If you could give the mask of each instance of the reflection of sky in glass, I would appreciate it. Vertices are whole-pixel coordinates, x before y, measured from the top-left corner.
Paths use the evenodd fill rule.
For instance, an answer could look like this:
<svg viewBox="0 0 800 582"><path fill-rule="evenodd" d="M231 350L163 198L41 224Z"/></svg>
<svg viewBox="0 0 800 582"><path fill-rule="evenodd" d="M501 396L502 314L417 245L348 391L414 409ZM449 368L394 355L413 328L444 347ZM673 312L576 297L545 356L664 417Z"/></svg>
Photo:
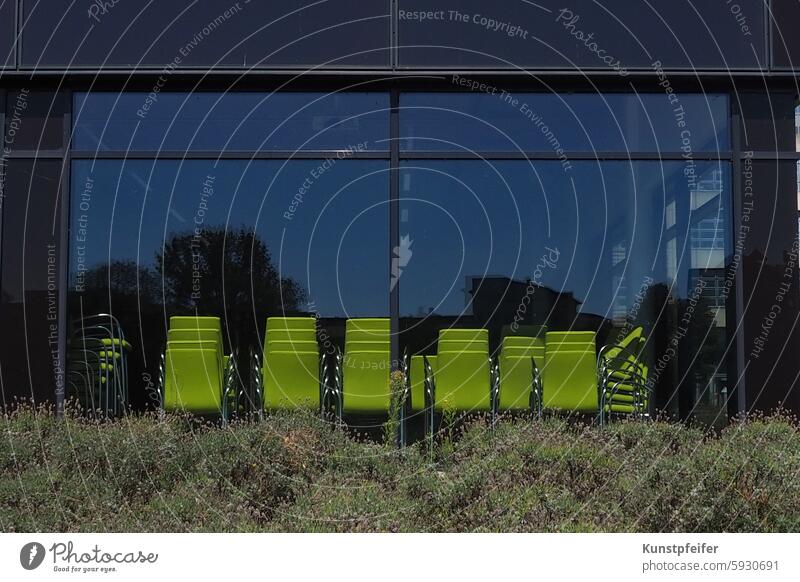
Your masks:
<svg viewBox="0 0 800 582"><path fill-rule="evenodd" d="M498 91L497 95L460 93L406 93L401 95L401 148L412 150L457 150L464 148L480 151L514 151L519 150L551 152L557 149L581 151L679 152L684 144L684 131L688 129L692 151L716 151L729 149L728 96L715 94L681 94L679 104L671 103L664 94L525 94L501 95ZM675 109L679 105L684 109L679 120Z"/></svg>
<svg viewBox="0 0 800 582"><path fill-rule="evenodd" d="M155 102L148 103L146 93L102 93L76 94L73 148L80 150L144 150L205 151L258 150L262 151L308 149L326 150L354 148L363 143L363 149L388 151L388 94L384 93L213 93L161 93Z"/></svg>
<svg viewBox="0 0 800 582"><path fill-rule="evenodd" d="M673 287L674 296L685 297L689 291L689 269L720 269L727 244L727 209L721 206L728 196L728 164L698 163L696 168L702 189L716 183L715 190L690 192L682 162L573 162L573 170L565 174L559 162L486 162L464 161L432 162L406 161L401 172L401 234L410 236L413 254L401 280L401 315L415 315L432 310L441 315L456 315L465 309L470 277L506 277L522 281L532 279L552 289L573 293L583 303L581 312L608 315L618 308L624 288L637 290L647 277ZM558 265L536 271L536 266L549 247L558 251ZM623 303L633 299L631 292Z"/></svg>
<svg viewBox="0 0 800 582"><path fill-rule="evenodd" d="M113 260L132 260L151 268L165 240L174 234L192 232L197 221L208 227L253 229L266 244L281 275L296 280L307 291L314 310L325 316L371 316L388 314L388 167L384 161L335 160L327 169L320 169L323 160L282 161L262 160L250 162L240 161L103 161L74 161L73 165L71 266L74 273L78 250L75 235L81 215L86 215L87 237L85 263L88 268ZM81 210L81 196L90 177L92 181L89 209ZM292 212L293 199L304 182L307 189ZM204 183L212 185L213 195L203 197Z"/></svg>

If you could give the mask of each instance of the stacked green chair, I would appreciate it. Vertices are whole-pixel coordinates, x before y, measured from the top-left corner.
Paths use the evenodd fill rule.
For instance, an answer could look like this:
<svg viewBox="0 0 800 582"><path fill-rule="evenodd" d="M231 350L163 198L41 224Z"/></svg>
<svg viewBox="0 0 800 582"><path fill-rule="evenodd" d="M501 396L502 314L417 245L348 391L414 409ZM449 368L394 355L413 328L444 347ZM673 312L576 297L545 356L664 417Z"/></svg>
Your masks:
<svg viewBox="0 0 800 582"><path fill-rule="evenodd" d="M499 389L497 401L498 412L509 412L529 410L540 418L542 413L542 385L540 368L544 363L546 346L544 337L513 335L506 335L503 339L498 360L498 369Z"/></svg>
<svg viewBox="0 0 800 582"><path fill-rule="evenodd" d="M73 323L73 330L68 341L68 361L67 380L70 392L84 409L109 417L121 414L127 407L129 394L128 381L128 355L133 349L131 344L126 340L121 326L114 316L107 314L99 314L83 318Z"/></svg>
<svg viewBox="0 0 800 582"><path fill-rule="evenodd" d="M218 317L194 316L175 316L170 318L166 349L163 355L159 378L159 391L162 410L168 412L188 412L200 415L221 415L223 421L227 421L231 412L237 405L239 394L235 369L235 357L224 355L220 321Z"/></svg>
<svg viewBox="0 0 800 582"><path fill-rule="evenodd" d="M559 332L552 331L546 333L545 363L542 372L543 393L542 398L543 407L548 410L575 413L595 413L598 408L598 382L596 374L596 349L594 332L571 331Z"/></svg>
<svg viewBox="0 0 800 582"><path fill-rule="evenodd" d="M391 370L390 341L390 320L386 318L357 318L346 320L344 353L337 352L335 372L336 395L339 399L339 421L343 423L344 415L375 415L392 414L392 397L390 381ZM398 436L400 443L404 442L405 407L400 408L400 430Z"/></svg>
<svg viewBox="0 0 800 582"><path fill-rule="evenodd" d="M637 327L625 336L620 342L606 345L600 350L597 361L597 370L599 397L600 423L603 426L612 415L631 415L635 417L647 417L649 405L648 369L643 357L646 338L641 327Z"/></svg>
<svg viewBox="0 0 800 582"><path fill-rule="evenodd" d="M489 353L488 329L444 329L439 332L435 365L435 373L429 356L424 356L426 408L429 408L427 427L431 440L434 432L434 412L441 413L449 411L464 412L490 412L494 418L496 411L497 379L495 366L493 366Z"/></svg>
<svg viewBox="0 0 800 582"><path fill-rule="evenodd" d="M253 353L253 372L250 376L255 384L254 390L259 413L264 410L282 410L302 408L314 409L326 415L330 407L327 377L327 360L322 357L317 339L316 322L315 317L270 317L267 321L264 346L261 354Z"/></svg>
<svg viewBox="0 0 800 582"><path fill-rule="evenodd" d="M338 353L337 379L340 386L341 403L340 410L342 414L361 414L382 413L389 410L391 397L390 390L390 320L386 318L360 318L346 320L344 353Z"/></svg>

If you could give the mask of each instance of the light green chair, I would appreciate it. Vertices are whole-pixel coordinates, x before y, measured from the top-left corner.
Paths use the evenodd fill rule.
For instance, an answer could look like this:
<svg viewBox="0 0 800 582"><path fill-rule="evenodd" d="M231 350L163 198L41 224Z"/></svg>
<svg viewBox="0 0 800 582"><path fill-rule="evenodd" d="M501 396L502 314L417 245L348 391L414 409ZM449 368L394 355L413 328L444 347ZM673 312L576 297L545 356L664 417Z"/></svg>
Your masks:
<svg viewBox="0 0 800 582"><path fill-rule="evenodd" d="M215 317L198 317L176 316L170 318L166 349L162 356L162 361L159 373L159 389L161 409L167 412L188 412L201 415L220 414L224 423L228 420L230 412L236 405L239 395L236 387L235 358L225 355L223 350L220 320Z"/></svg>
<svg viewBox="0 0 800 582"><path fill-rule="evenodd" d="M391 401L390 378L391 371L390 350L390 322L388 318L359 318L347 320L345 332L345 352L338 354L336 376L341 398L339 410L341 421L344 414L381 414L390 412Z"/></svg>
<svg viewBox="0 0 800 582"><path fill-rule="evenodd" d="M503 340L499 360L499 377L498 412L529 410L539 418L542 413L542 391L540 367L543 365L545 357L545 337L507 336Z"/></svg>
<svg viewBox="0 0 800 582"><path fill-rule="evenodd" d="M599 381L599 395L600 421L601 427L613 415L632 415L636 417L648 417L649 403L648 368L643 358L643 354L646 341L642 327L636 327L618 343L605 345L599 352L597 364L597 374Z"/></svg>
<svg viewBox="0 0 800 582"><path fill-rule="evenodd" d="M287 410L302 408L319 411L324 415L329 412L330 400L327 378L327 362L320 352L316 334L316 319L312 317L269 317L267 321L263 350L260 354L254 351L251 355L254 385L251 389L259 414L264 411Z"/></svg>
<svg viewBox="0 0 800 582"><path fill-rule="evenodd" d="M598 382L596 372L595 332L567 332L547 332L546 339L545 360L542 373L543 392L542 396L543 408L549 410L574 413L595 413L598 408Z"/></svg>
<svg viewBox="0 0 800 582"><path fill-rule="evenodd" d="M425 391L431 404L427 419L427 431L432 443L434 436L434 413L455 412L490 412L494 423L496 412L496 398L497 390L496 371L489 356L488 345L488 331L484 329L440 329L434 370L427 355L423 358L425 373Z"/></svg>
<svg viewBox="0 0 800 582"><path fill-rule="evenodd" d="M335 394L339 398L338 417L340 423L344 423L344 415L392 415L394 403L391 388L391 374L392 368L390 338L390 320L386 318L358 318L347 320L345 328L345 353L337 352L335 374ZM400 400L399 423L397 436L400 446L405 445L405 429L406 409L408 405L408 394L403 394Z"/></svg>

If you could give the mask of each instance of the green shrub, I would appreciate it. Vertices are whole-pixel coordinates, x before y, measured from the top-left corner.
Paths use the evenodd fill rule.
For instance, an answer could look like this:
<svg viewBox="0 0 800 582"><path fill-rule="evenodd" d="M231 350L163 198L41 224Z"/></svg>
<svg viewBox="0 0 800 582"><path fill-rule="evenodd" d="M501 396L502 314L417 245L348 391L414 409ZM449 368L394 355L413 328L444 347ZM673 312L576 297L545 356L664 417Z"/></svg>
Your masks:
<svg viewBox="0 0 800 582"><path fill-rule="evenodd" d="M502 419L493 432L485 418L458 420L458 430L449 430L432 458L421 443L399 450L386 443L363 442L307 413L278 414L259 423L235 422L225 428L182 416L133 415L113 422L93 421L71 411L59 420L46 411L22 408L0 420L0 530L6 531L740 531L796 531L800 526L800 437L796 420L783 414L737 422L715 435L677 424L620 422L603 429L554 418L538 421L522 418ZM395 419L385 425L387 436L396 433Z"/></svg>

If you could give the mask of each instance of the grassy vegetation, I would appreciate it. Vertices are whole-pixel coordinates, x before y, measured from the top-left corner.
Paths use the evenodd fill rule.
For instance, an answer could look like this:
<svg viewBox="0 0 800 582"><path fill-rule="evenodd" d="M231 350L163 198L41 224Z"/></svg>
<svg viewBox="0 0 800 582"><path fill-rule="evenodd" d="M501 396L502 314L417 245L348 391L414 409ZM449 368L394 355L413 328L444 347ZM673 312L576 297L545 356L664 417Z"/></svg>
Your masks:
<svg viewBox="0 0 800 582"><path fill-rule="evenodd" d="M390 446L362 441L302 413L271 417L260 423L242 423L223 429L176 417L160 420L147 414L100 424L70 414L62 420L26 409L0 419L0 531L655 531L798 531L800 522L800 434L793 420L780 416L734 424L716 436L669 423L616 423L604 430L553 419L542 421L502 421L493 434L482 422L469 423L458 437L437 445L433 460L419 444L398 452Z"/></svg>

